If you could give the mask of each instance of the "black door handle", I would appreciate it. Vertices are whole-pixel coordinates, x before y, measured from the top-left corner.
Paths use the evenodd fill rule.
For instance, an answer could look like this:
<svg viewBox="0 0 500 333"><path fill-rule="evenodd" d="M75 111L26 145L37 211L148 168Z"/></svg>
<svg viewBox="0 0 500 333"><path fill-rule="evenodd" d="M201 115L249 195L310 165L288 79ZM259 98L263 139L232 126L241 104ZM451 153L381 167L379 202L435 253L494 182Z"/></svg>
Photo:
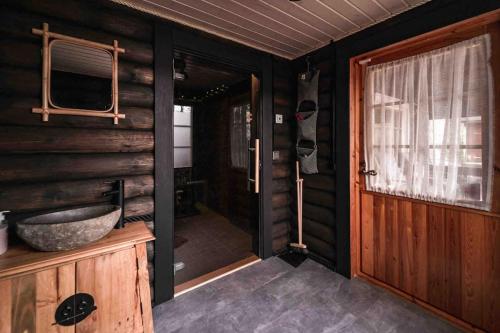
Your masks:
<svg viewBox="0 0 500 333"><path fill-rule="evenodd" d="M360 169L359 174L367 176L376 176L377 174L378 173L374 170L367 170L366 166L366 162L362 161L360 165Z"/></svg>

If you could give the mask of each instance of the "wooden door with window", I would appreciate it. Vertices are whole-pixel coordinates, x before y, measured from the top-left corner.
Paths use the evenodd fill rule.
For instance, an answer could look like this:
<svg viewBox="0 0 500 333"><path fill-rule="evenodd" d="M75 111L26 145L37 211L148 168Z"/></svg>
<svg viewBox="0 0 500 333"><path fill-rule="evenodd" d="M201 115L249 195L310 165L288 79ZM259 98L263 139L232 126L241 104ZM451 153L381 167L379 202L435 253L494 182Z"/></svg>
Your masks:
<svg viewBox="0 0 500 333"><path fill-rule="evenodd" d="M500 95L500 11L491 13L378 50L351 59L351 273L383 286L453 321L464 328L500 332L500 212L500 124L500 102L491 102ZM440 67L451 61L455 67L446 69Z"/></svg>

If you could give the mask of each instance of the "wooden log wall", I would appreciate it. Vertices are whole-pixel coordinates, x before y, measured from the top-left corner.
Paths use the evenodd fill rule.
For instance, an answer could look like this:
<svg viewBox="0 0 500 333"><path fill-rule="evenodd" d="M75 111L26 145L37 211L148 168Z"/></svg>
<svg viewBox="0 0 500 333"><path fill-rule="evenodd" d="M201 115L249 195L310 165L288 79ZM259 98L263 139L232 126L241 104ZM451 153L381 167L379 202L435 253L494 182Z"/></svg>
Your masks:
<svg viewBox="0 0 500 333"><path fill-rule="evenodd" d="M116 178L125 178L125 217L154 213L154 204L153 105L154 96L153 83L153 31L152 22L144 17L132 14L106 1L49 0L45 1L7 0L0 5L0 109L0 210L11 210L14 214L35 212L41 210L100 203L110 200L101 195L111 187L106 181ZM51 31L109 44L116 38L126 51L119 59L119 98L120 112L127 116L116 126L110 119L72 116L51 116L48 122L42 122L40 115L31 113L31 108L41 106L41 38L31 33L32 27L41 28L43 22L48 22ZM151 246L149 258L153 259Z"/></svg>
<svg viewBox="0 0 500 333"><path fill-rule="evenodd" d="M293 143L294 104L295 96L293 85L294 76L290 62L275 58L273 65L273 106L274 114L279 114L283 115L283 124L277 124L274 120L273 135L273 150L279 152L279 159L273 161L272 208L273 206L272 217L273 223L272 234L273 238L272 247L274 253L278 253L285 249L290 240L290 235L292 216L290 207L291 197L291 177L294 157L293 149L295 145Z"/></svg>
<svg viewBox="0 0 500 333"><path fill-rule="evenodd" d="M319 111L317 124L318 166L319 173L312 175L302 175L304 180L303 187L303 241L308 247L313 257L330 267L334 268L336 263L335 238L335 174L333 166L332 145L332 117L333 69L332 54L329 46L308 55L312 63L320 72L318 94L318 103ZM293 216L292 230L292 236L296 238L296 202L295 171L291 174L292 192L291 208ZM293 80L295 88L298 73L305 71L306 67L305 56L294 61L295 74ZM292 148L294 148L296 137L294 126L292 132ZM296 97L293 104L295 113ZM292 149L294 157L296 151Z"/></svg>

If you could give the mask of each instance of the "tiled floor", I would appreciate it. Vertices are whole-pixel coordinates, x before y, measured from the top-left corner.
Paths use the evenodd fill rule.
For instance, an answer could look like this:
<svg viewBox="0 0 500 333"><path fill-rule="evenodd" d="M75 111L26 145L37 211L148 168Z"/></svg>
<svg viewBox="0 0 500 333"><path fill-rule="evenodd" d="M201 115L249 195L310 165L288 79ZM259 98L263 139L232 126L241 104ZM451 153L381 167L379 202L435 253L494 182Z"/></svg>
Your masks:
<svg viewBox="0 0 500 333"><path fill-rule="evenodd" d="M185 268L177 272L175 278L175 285L179 284L226 266L239 260L244 259L252 255L252 236L229 222L226 218L219 214L201 206L201 214L185 218L175 220L175 234L188 240L187 242L174 250L175 263L181 261L185 263Z"/></svg>
<svg viewBox="0 0 500 333"><path fill-rule="evenodd" d="M278 258L274 257L246 268L202 287L182 295L175 299L154 308L155 332L162 332L267 332L405 332L457 332L457 329L413 304L397 297L383 290L356 279L350 280L346 279L311 260L306 260L299 268L294 268Z"/></svg>

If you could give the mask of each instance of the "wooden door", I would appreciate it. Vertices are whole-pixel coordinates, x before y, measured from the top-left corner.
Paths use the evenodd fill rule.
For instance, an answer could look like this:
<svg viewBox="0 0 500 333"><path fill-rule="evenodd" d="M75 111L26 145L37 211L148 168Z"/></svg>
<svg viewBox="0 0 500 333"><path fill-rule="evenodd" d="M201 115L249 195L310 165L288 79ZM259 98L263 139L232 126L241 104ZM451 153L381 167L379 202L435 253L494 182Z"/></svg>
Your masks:
<svg viewBox="0 0 500 333"><path fill-rule="evenodd" d="M0 281L0 333L23 333L27 332L32 333L70 333L75 332L75 326L67 326L53 325L55 321L55 314L58 304L75 293L75 264L69 264L59 267Z"/></svg>
<svg viewBox="0 0 500 333"><path fill-rule="evenodd" d="M493 195L493 210L489 212L411 199L367 191L365 185L365 175L360 175L363 152L363 90L365 63L364 59L371 59L371 63L390 61L417 52L422 52L483 33L488 32L492 35L492 62L496 92L500 92L500 42L499 13L478 18L472 23L468 21L437 32L415 38L413 42L407 41L351 59L351 192L351 250L353 275L357 275L388 288L430 309L470 330L477 328L493 332L500 332L500 256L500 248L499 171L496 167ZM500 123L499 110L500 102L496 103L496 128ZM497 132L494 142L498 153L500 144L500 136ZM500 155L496 153L496 166L500 165Z"/></svg>
<svg viewBox="0 0 500 333"><path fill-rule="evenodd" d="M136 259L136 250L133 248L80 261L76 265L76 293L90 293L94 298L97 309L91 315L76 326L76 333L105 332L143 332L143 323L141 315L141 297Z"/></svg>

